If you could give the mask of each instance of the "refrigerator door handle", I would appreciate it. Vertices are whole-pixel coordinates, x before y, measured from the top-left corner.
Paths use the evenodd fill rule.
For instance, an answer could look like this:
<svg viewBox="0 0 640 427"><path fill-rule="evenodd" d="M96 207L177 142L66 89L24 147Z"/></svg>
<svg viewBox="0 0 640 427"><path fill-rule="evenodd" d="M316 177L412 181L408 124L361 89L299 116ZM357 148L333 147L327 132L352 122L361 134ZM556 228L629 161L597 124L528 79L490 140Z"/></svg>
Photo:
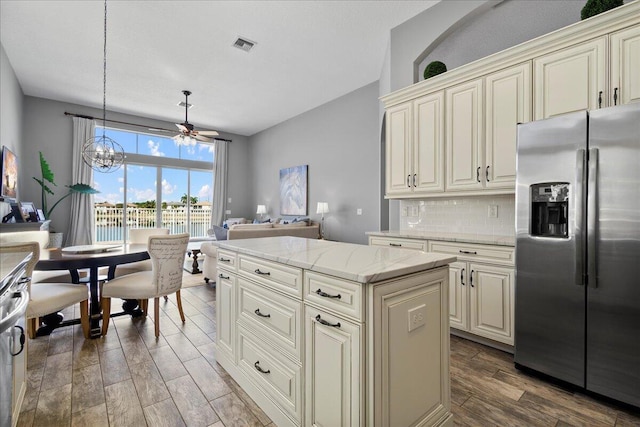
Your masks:
<svg viewBox="0 0 640 427"><path fill-rule="evenodd" d="M584 229L584 208L583 204L585 194L584 193L585 166L586 160L586 153L585 149L578 149L576 153L576 171L574 199L575 209L575 228L574 232L576 256L575 275L575 285L580 286L584 286L584 267L583 263L584 255L583 243Z"/></svg>
<svg viewBox="0 0 640 427"><path fill-rule="evenodd" d="M597 288L597 258L596 245L597 237L596 233L598 208L598 192L597 183L598 171L599 151L596 147L589 150L589 168L588 191L588 203L587 210L588 214L587 221L587 282L590 288Z"/></svg>

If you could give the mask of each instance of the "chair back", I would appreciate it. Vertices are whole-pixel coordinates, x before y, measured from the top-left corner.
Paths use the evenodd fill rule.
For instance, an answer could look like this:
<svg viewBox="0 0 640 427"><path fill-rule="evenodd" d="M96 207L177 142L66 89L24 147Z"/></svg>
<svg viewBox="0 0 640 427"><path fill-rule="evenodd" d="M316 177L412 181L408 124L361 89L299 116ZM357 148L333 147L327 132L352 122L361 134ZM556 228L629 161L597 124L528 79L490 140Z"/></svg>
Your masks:
<svg viewBox="0 0 640 427"><path fill-rule="evenodd" d="M183 267L189 236L188 232L181 234L162 236L153 236L149 238L148 251L152 261L153 281L156 287L156 291L158 295L164 295L175 292L180 289L182 285Z"/></svg>
<svg viewBox="0 0 640 427"><path fill-rule="evenodd" d="M129 243L134 244L147 244L150 236L163 235L168 235L170 230L167 228L136 228L129 230Z"/></svg>
<svg viewBox="0 0 640 427"><path fill-rule="evenodd" d="M12 232L8 232L0 233L0 242L2 245L10 243L20 243L31 242L36 241L39 245L40 249L44 249L48 246L49 242L49 232L45 230L34 230L32 231Z"/></svg>
<svg viewBox="0 0 640 427"><path fill-rule="evenodd" d="M16 243L9 243L0 245L0 254L13 253L26 253L31 252L32 256L31 260L27 263L26 270L26 276L31 277L33 273L34 269L36 265L39 260L40 248L39 242L20 242ZM29 280L28 285L28 290L30 291L31 282Z"/></svg>

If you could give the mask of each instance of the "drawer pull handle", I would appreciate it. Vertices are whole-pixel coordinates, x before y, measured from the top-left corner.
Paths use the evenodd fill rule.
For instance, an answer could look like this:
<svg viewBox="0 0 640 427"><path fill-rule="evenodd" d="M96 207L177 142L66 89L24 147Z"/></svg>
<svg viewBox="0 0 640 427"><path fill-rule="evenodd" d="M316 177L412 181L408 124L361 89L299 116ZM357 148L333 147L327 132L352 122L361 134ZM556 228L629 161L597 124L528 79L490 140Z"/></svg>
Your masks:
<svg viewBox="0 0 640 427"><path fill-rule="evenodd" d="M402 244L393 243L389 243L390 246L395 247L402 247Z"/></svg>
<svg viewBox="0 0 640 427"><path fill-rule="evenodd" d="M219 276L220 280L221 279L229 280L231 278L228 276L224 276L224 275L220 273Z"/></svg>
<svg viewBox="0 0 640 427"><path fill-rule="evenodd" d="M256 269L254 272L259 275L270 275L270 272L263 272L259 269Z"/></svg>
<svg viewBox="0 0 640 427"><path fill-rule="evenodd" d="M222 257L221 258L220 256L219 261L224 262L231 262L231 259L226 259Z"/></svg>
<svg viewBox="0 0 640 427"><path fill-rule="evenodd" d="M320 315L315 316L315 320L321 324L326 326L335 327L339 328L341 326L340 322L339 322L335 324L330 323L322 319Z"/></svg>
<svg viewBox="0 0 640 427"><path fill-rule="evenodd" d="M18 325L14 325L14 329L15 328L20 330L20 336L19 340L20 344L20 349L15 353L13 352L13 348L14 346L12 342L10 353L14 358L16 356L20 354L24 349L24 345L26 340L25 335L24 329L20 326ZM14 338L12 333L11 339L13 342Z"/></svg>
<svg viewBox="0 0 640 427"><path fill-rule="evenodd" d="M319 296L327 298L340 299L341 299L341 294L335 295L331 295L324 292L320 289L319 288L316 292Z"/></svg>
<svg viewBox="0 0 640 427"><path fill-rule="evenodd" d="M260 317L266 318L270 318L271 317L270 314L263 314L261 313L259 308L258 308L253 312Z"/></svg>
<svg viewBox="0 0 640 427"><path fill-rule="evenodd" d="M464 286L465 286L464 280L464 276L465 268L463 268L462 270L461 268L460 277L461 285Z"/></svg>
<svg viewBox="0 0 640 427"><path fill-rule="evenodd" d="M478 255L476 251L469 251L463 250L459 250L459 253L466 254Z"/></svg>
<svg viewBox="0 0 640 427"><path fill-rule="evenodd" d="M471 270L470 279L470 286L472 287L476 287L473 284L473 278L474 270Z"/></svg>
<svg viewBox="0 0 640 427"><path fill-rule="evenodd" d="M31 281L31 277L23 277L16 283L21 284L23 284Z"/></svg>
<svg viewBox="0 0 640 427"><path fill-rule="evenodd" d="M257 361L254 363L254 367L260 372L264 374L270 374L270 370L266 370L266 371L260 367L259 363L261 362Z"/></svg>

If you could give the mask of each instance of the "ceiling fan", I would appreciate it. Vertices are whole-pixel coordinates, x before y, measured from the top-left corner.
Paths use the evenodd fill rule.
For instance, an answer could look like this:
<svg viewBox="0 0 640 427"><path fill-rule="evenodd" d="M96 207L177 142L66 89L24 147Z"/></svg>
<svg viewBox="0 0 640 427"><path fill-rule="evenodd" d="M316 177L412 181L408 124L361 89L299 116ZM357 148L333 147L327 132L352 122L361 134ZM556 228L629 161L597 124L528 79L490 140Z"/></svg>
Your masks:
<svg viewBox="0 0 640 427"><path fill-rule="evenodd" d="M195 145L197 141L213 143L213 137L220 134L216 131L208 131L204 130L202 131L194 130L194 126L188 122L188 111L189 107L188 100L188 96L192 94L189 90L183 90L182 92L185 96L185 119L184 123L175 123L180 133L172 138L173 140L182 145Z"/></svg>

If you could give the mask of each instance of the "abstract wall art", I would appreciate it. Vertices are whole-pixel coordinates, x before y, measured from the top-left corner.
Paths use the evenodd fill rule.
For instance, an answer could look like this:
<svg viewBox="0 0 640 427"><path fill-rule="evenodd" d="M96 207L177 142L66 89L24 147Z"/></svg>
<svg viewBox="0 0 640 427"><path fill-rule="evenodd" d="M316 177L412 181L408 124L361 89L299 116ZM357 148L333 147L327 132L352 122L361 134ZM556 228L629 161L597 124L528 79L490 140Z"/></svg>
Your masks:
<svg viewBox="0 0 640 427"><path fill-rule="evenodd" d="M307 215L307 179L308 165L301 165L280 170L280 215Z"/></svg>

